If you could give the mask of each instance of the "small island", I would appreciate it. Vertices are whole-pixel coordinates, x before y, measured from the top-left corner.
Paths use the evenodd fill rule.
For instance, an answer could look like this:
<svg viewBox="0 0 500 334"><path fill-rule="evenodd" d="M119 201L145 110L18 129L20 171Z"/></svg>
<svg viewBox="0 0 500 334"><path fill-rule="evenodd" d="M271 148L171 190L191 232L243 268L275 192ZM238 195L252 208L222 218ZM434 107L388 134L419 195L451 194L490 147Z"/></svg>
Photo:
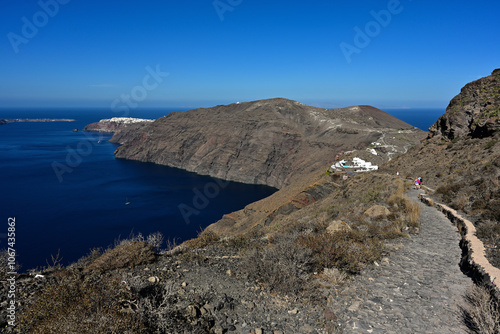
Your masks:
<svg viewBox="0 0 500 334"><path fill-rule="evenodd" d="M72 122L76 120L74 119L0 119L0 125L2 125L10 123L29 122Z"/></svg>

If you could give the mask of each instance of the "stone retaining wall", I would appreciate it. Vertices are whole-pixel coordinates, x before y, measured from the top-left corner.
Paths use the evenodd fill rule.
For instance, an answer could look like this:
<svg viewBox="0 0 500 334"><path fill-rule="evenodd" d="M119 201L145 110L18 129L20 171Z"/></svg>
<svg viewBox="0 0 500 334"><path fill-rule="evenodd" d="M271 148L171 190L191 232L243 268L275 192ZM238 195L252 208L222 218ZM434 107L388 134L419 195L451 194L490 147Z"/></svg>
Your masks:
<svg viewBox="0 0 500 334"><path fill-rule="evenodd" d="M460 264L462 269L468 273L475 281L482 281L490 287L494 291L496 298L500 300L500 270L490 264L485 255L485 249L483 243L477 238L475 226L468 220L459 215L457 211L441 203L437 203L424 194L419 194L420 200L427 205L436 207L439 210L444 213L447 218L455 225L462 236L462 240L460 244L462 251L462 259Z"/></svg>

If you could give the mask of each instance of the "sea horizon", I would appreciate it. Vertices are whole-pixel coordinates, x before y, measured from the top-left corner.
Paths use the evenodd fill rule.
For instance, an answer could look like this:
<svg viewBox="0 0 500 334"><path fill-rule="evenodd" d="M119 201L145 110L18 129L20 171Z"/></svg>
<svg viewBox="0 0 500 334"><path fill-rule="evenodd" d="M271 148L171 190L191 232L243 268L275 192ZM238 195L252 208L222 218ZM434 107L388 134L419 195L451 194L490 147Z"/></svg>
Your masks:
<svg viewBox="0 0 500 334"><path fill-rule="evenodd" d="M74 131L99 120L114 117L131 117L157 119L170 113L186 111L179 108L149 108L137 109L121 115L109 109L101 108L0 108L0 118L74 118L75 122L15 123L0 126L0 172L6 177L1 188L5 195L0 210L9 217L16 217L18 258L22 266L22 271L44 266L51 256L60 253L65 266L88 254L91 248L105 248L112 245L117 239L140 233L145 236L158 231L164 234L165 238L181 242L194 237L204 228L220 219L225 214L241 209L250 203L268 196L274 192L274 188L231 182L226 186L221 187L223 181L178 169L142 162L115 159L113 154L118 145L107 142L113 135L79 131ZM430 108L392 109L386 112L425 131L441 114L440 109ZM216 187L218 194L212 198L199 199L199 194L209 187ZM207 205L185 219L186 213L197 204L193 201L207 201ZM0 248L5 248L5 239L0 238ZM179 209L183 204L188 211Z"/></svg>

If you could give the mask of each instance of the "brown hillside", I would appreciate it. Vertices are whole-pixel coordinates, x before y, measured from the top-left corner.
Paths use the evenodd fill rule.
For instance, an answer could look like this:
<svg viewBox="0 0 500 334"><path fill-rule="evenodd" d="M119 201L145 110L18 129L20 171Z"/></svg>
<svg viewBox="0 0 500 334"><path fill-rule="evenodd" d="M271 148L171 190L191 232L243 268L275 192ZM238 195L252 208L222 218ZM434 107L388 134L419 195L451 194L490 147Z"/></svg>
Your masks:
<svg viewBox="0 0 500 334"><path fill-rule="evenodd" d="M116 157L158 163L228 180L254 184L264 184L278 188L290 183L292 179L306 175L315 170L326 169L340 151L357 148L364 148L387 132L402 130L409 131L408 135L421 134L419 130L373 107L361 106L338 109L323 109L307 106L299 102L278 98L274 99L218 106L204 109L197 109L179 113L171 113L138 131L118 132L114 141L124 144L116 151Z"/></svg>
<svg viewBox="0 0 500 334"><path fill-rule="evenodd" d="M385 172L399 171L412 178L422 176L425 184L436 190L436 197L452 207L465 213L478 227L478 235L486 244L491 262L496 266L500 266L500 124L498 111L500 107L500 71L496 70L489 76L467 84L457 96L450 103L445 114L430 128L429 138L409 151L407 155L401 155L383 167Z"/></svg>

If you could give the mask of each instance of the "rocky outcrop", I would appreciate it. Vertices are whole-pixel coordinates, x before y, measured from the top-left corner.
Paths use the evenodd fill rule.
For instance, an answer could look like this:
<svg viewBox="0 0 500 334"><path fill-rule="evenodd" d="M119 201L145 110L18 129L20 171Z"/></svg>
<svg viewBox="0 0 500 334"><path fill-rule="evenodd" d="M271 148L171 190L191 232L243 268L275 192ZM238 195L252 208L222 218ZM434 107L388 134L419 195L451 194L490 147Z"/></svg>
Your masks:
<svg viewBox="0 0 500 334"><path fill-rule="evenodd" d="M155 163L179 168L227 180L255 184L263 184L278 188L288 184L296 177L320 168L325 169L330 165L337 153L344 149L364 148L387 132L398 130L420 131L380 110L367 106L360 106L338 109L324 109L307 106L298 102L285 99L273 99L219 106L205 109L197 109L179 113L172 113L146 126L140 131L121 130L111 141L125 143L116 150L116 157Z"/></svg>
<svg viewBox="0 0 500 334"><path fill-rule="evenodd" d="M108 133L115 133L128 127L130 127L136 130L154 121L150 119L146 119L123 117L113 117L115 118L101 120L98 122L87 125L84 129L84 131L88 131Z"/></svg>
<svg viewBox="0 0 500 334"><path fill-rule="evenodd" d="M470 136L474 138L481 138L489 136L500 129L500 69L496 69L491 75L472 82L464 86L459 94L451 100L445 113L429 129L429 137L440 136L451 140L457 138Z"/></svg>

